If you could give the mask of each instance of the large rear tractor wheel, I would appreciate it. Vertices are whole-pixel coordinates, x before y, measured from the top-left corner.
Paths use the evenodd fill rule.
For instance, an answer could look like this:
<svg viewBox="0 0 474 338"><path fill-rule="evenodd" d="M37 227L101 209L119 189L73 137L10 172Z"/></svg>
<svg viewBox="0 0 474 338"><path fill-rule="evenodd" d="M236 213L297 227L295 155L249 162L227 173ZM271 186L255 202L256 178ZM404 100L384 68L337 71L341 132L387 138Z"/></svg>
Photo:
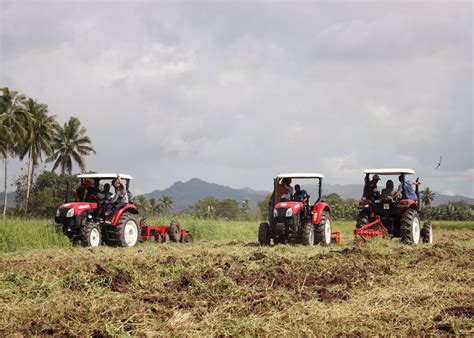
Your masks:
<svg viewBox="0 0 474 338"><path fill-rule="evenodd" d="M421 236L423 243L433 244L433 230L432 223L430 222L426 222L428 223L425 223L421 231Z"/></svg>
<svg viewBox="0 0 474 338"><path fill-rule="evenodd" d="M365 225L369 223L369 214L367 210L363 210L358 213L356 224L356 229L358 229Z"/></svg>
<svg viewBox="0 0 474 338"><path fill-rule="evenodd" d="M102 239L100 226L98 224L91 222L87 222L81 230L80 235L81 241L84 246L89 247L97 247L101 245Z"/></svg>
<svg viewBox="0 0 474 338"><path fill-rule="evenodd" d="M181 238L181 227L179 223L175 221L172 221L169 226L168 231L169 237L172 242L180 242Z"/></svg>
<svg viewBox="0 0 474 338"><path fill-rule="evenodd" d="M260 245L262 246L266 246L270 245L270 236L269 231L270 233L269 224L267 223L261 223L259 227L258 236L258 240Z"/></svg>
<svg viewBox="0 0 474 338"><path fill-rule="evenodd" d="M328 211L323 211L322 215L321 216L320 222L317 226L316 224L314 231L315 241L316 244L320 244L326 246L331 244L331 240L332 230L330 219L330 215Z"/></svg>
<svg viewBox="0 0 474 338"><path fill-rule="evenodd" d="M310 222L303 224L302 244L308 246L313 246L315 242L315 232L313 224Z"/></svg>
<svg viewBox="0 0 474 338"><path fill-rule="evenodd" d="M133 215L128 213L124 213L120 218L117 224L117 242L119 246L124 247L131 247L135 246L138 242L140 231L140 227L138 222Z"/></svg>
<svg viewBox="0 0 474 338"><path fill-rule="evenodd" d="M417 245L420 241L421 235L419 218L418 213L415 209L408 209L402 216L400 223L400 228L401 232L402 240L405 243Z"/></svg>

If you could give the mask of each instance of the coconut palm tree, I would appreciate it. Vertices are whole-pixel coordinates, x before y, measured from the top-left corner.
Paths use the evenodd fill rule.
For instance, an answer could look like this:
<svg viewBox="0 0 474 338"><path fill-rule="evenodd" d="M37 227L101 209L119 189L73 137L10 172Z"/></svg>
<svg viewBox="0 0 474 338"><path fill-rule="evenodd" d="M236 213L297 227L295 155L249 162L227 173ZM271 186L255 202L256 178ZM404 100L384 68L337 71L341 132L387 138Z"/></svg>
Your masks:
<svg viewBox="0 0 474 338"><path fill-rule="evenodd" d="M8 158L9 156L17 153L18 147L24 136L23 122L25 119L25 114L22 108L22 104L25 100L24 96L15 91L11 91L6 87L0 89L0 130L1 138L0 143L2 144L0 147L2 155L1 156L4 162L4 190L3 215L6 214L7 206Z"/></svg>
<svg viewBox="0 0 474 338"><path fill-rule="evenodd" d="M86 128L82 126L79 119L75 117L71 117L62 127L58 125L56 129L53 141L53 148L54 152L52 156L48 158L48 161L54 161L53 171L60 167L62 173L66 173L71 174L72 171L73 161L76 162L82 172L85 171L85 158L83 157L95 152L94 148L92 147L90 138L86 134Z"/></svg>
<svg viewBox="0 0 474 338"><path fill-rule="evenodd" d="M163 195L160 199L159 201L163 211L167 216L168 211L172 209L173 207L174 202L172 197L168 195Z"/></svg>
<svg viewBox="0 0 474 338"><path fill-rule="evenodd" d="M143 214L147 214L150 209L150 206L149 201L146 196L147 195L139 195L138 197L137 195L136 201L135 203L137 207Z"/></svg>
<svg viewBox="0 0 474 338"><path fill-rule="evenodd" d="M51 145L53 140L53 135L56 125L55 116L48 116L48 109L46 105L41 104L30 98L24 105L24 109L27 114L27 118L25 122L25 137L20 149L20 160L23 160L25 156L28 156L27 181L27 189L25 203L25 212L27 212L30 192L34 169L42 158L43 153L50 157L53 153L53 149Z"/></svg>
<svg viewBox="0 0 474 338"><path fill-rule="evenodd" d="M161 214L162 210L161 211L162 206L155 197L151 197L149 200L149 209L152 216L153 217L155 217L155 214L159 216Z"/></svg>
<svg viewBox="0 0 474 338"><path fill-rule="evenodd" d="M428 187L425 188L425 189L421 191L421 200L423 204L425 207L429 207L431 206L431 202L433 201L435 197L435 193Z"/></svg>

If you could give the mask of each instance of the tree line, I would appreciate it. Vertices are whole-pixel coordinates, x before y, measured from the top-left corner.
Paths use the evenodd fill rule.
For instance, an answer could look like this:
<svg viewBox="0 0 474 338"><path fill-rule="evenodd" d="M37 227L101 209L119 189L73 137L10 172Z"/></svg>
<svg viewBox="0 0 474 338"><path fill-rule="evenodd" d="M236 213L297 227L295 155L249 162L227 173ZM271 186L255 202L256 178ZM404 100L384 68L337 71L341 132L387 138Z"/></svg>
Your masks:
<svg viewBox="0 0 474 338"><path fill-rule="evenodd" d="M163 215L166 216L173 209L174 201L172 197L167 195L163 195L162 197L158 199L154 197L149 198L145 195L139 195L133 199L133 202L139 210L141 214L148 216L154 217L158 217Z"/></svg>
<svg viewBox="0 0 474 338"><path fill-rule="evenodd" d="M74 161L79 167L81 172L85 172L85 156L95 153L91 140L86 134L86 128L82 126L79 119L72 116L62 125L56 120L56 115L51 115L47 105L6 87L2 87L0 91L0 158L4 163L4 185L3 216L7 211L8 175L8 160L14 158L18 158L22 161L26 160L27 171L22 180L26 183L17 194L22 194L19 198L22 202L24 213L28 214L30 206L30 197L34 184L35 171L42 161L53 163L52 171L59 169L62 176L71 175Z"/></svg>

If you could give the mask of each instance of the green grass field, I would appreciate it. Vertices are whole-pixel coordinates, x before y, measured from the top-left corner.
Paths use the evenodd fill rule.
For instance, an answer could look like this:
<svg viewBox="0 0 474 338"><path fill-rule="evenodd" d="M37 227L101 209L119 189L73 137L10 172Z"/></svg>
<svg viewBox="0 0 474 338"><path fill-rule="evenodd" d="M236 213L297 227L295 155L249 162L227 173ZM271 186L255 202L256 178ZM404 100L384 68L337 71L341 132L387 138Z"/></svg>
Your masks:
<svg viewBox="0 0 474 338"><path fill-rule="evenodd" d="M8 252L22 250L71 247L71 244L67 238L59 232L57 232L52 220L38 219L6 218L0 218L0 252ZM191 232L195 241L256 241L259 222L247 222L212 220L205 220L188 217L181 217L179 220L182 226ZM469 229L474 230L474 222L450 221L433 221L434 229ZM344 240L352 240L352 234L354 227L354 221L341 221L335 220L332 222L333 230L341 229ZM151 224L169 224L172 218L151 219L147 221Z"/></svg>

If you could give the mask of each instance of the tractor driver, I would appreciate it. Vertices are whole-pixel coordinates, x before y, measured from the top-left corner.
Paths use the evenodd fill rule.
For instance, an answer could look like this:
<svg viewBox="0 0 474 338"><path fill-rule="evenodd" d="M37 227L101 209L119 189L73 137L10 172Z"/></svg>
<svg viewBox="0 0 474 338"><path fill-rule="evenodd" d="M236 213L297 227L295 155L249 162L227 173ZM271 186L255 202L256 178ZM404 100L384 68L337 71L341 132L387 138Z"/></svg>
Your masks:
<svg viewBox="0 0 474 338"><path fill-rule="evenodd" d="M307 202L309 196L308 196L306 191L305 190L301 190L301 188L299 184L296 184L294 188L295 188L294 198L296 201L303 202Z"/></svg>

